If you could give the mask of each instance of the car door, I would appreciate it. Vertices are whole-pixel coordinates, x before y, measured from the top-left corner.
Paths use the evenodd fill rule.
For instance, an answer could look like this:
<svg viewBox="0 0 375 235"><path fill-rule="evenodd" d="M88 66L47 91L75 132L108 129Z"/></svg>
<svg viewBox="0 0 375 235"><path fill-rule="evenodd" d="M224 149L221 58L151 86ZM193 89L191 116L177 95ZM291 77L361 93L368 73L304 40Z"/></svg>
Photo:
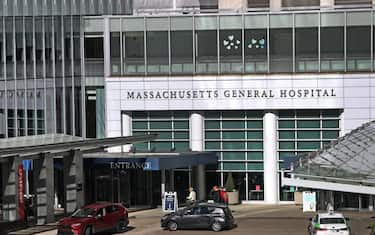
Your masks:
<svg viewBox="0 0 375 235"><path fill-rule="evenodd" d="M200 216L200 212L199 207L193 207L193 208L186 210L184 214L182 216L180 223L180 227L185 228L200 228L200 222L199 220Z"/></svg>
<svg viewBox="0 0 375 235"><path fill-rule="evenodd" d="M114 213L112 206L113 205L105 207L105 214L103 218L105 224L106 230L108 230L112 229L116 226L116 222L114 221L115 217L113 211Z"/></svg>
<svg viewBox="0 0 375 235"><path fill-rule="evenodd" d="M100 232L106 230L106 225L104 220L104 216L105 212L104 208L99 208L96 214L95 215L95 222L94 227L96 232Z"/></svg>
<svg viewBox="0 0 375 235"><path fill-rule="evenodd" d="M198 223L199 223L199 228L207 228L211 226L211 216L210 209L206 206L201 206L199 212L200 215Z"/></svg>

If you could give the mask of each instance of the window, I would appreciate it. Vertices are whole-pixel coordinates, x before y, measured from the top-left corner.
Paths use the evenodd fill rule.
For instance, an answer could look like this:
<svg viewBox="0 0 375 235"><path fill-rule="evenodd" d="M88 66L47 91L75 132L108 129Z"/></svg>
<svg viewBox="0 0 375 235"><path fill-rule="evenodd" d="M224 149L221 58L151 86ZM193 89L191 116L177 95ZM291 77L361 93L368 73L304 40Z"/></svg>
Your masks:
<svg viewBox="0 0 375 235"><path fill-rule="evenodd" d="M207 10L214 9L218 9L218 0L199 0L200 5L200 9L204 10L205 9L209 9Z"/></svg>
<svg viewBox="0 0 375 235"><path fill-rule="evenodd" d="M296 72L314 72L318 71L318 32L318 28L296 28L295 33L295 43L296 43L295 47L296 59Z"/></svg>
<svg viewBox="0 0 375 235"><path fill-rule="evenodd" d="M320 6L320 0L282 0L282 7L297 7Z"/></svg>
<svg viewBox="0 0 375 235"><path fill-rule="evenodd" d="M125 67L125 73L128 74L144 74L145 70L144 63L144 33L142 32L126 32L125 34L124 32L125 43L125 58L124 60L125 64L124 69Z"/></svg>
<svg viewBox="0 0 375 235"><path fill-rule="evenodd" d="M206 30L204 31L196 31L196 49L197 47L196 56L196 64L197 68L196 69L197 73L217 73L218 71L217 63L218 61L217 38L217 30Z"/></svg>
<svg viewBox="0 0 375 235"><path fill-rule="evenodd" d="M191 74L194 70L193 63L193 35L192 31L171 31L171 53L172 73L187 73Z"/></svg>
<svg viewBox="0 0 375 235"><path fill-rule="evenodd" d="M112 75L120 75L121 71L120 50L121 52L120 45L120 33L118 32L111 32L110 46L111 62L111 71Z"/></svg>
<svg viewBox="0 0 375 235"><path fill-rule="evenodd" d="M367 71L371 70L371 26L352 26L347 28L347 69L350 71L359 71L363 70Z"/></svg>
<svg viewBox="0 0 375 235"><path fill-rule="evenodd" d="M220 33L220 73L231 73L235 72L240 73L242 72L242 34L240 30L221 30Z"/></svg>
<svg viewBox="0 0 375 235"><path fill-rule="evenodd" d="M335 0L335 5L350 5L365 4L372 4L372 1L370 0Z"/></svg>
<svg viewBox="0 0 375 235"><path fill-rule="evenodd" d="M322 27L321 30L321 71L343 71L345 67L344 64L344 27Z"/></svg>
<svg viewBox="0 0 375 235"><path fill-rule="evenodd" d="M85 40L85 57L91 59L102 59L104 58L103 41L103 37L86 37Z"/></svg>
<svg viewBox="0 0 375 235"><path fill-rule="evenodd" d="M169 73L169 63L168 40L168 32L162 31L152 31L147 33L147 72L151 74L164 74Z"/></svg>
<svg viewBox="0 0 375 235"><path fill-rule="evenodd" d="M267 29L246 29L245 32L244 42L245 50L245 72L254 73L263 73L268 71L267 44Z"/></svg>
<svg viewBox="0 0 375 235"><path fill-rule="evenodd" d="M292 29L288 28L282 29L271 29L270 32L270 71L275 73L280 72L293 72L293 56L292 33Z"/></svg>
<svg viewBox="0 0 375 235"><path fill-rule="evenodd" d="M248 5L248 8L268 8L269 6L270 0L249 0L247 1Z"/></svg>

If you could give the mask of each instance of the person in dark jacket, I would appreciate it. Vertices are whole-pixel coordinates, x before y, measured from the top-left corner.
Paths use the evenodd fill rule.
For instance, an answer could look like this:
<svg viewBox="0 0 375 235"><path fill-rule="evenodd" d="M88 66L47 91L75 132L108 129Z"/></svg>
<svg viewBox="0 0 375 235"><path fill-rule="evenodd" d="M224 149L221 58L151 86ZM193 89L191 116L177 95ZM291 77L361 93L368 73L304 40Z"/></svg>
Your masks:
<svg viewBox="0 0 375 235"><path fill-rule="evenodd" d="M219 187L215 185L214 187L213 185L213 187L209 194L209 198L215 202L216 203L220 203L221 201Z"/></svg>

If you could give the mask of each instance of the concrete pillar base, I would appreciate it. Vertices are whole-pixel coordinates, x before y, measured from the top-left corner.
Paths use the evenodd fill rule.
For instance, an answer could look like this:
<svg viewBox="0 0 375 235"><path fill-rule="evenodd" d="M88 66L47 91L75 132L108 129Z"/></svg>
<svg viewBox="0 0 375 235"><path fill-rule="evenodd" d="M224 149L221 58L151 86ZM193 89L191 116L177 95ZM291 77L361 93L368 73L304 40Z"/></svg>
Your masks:
<svg viewBox="0 0 375 235"><path fill-rule="evenodd" d="M2 206L3 216L3 220L11 222L18 219L17 211L18 205L18 201L17 197L18 193L18 178L17 169L20 162L14 158L9 158L6 162L1 163L2 171L3 186L2 188L3 196L2 200L3 202Z"/></svg>
<svg viewBox="0 0 375 235"><path fill-rule="evenodd" d="M34 178L36 194L36 212L37 224L41 225L55 221L54 220L54 172L53 157L49 154L42 154L39 159L34 160Z"/></svg>
<svg viewBox="0 0 375 235"><path fill-rule="evenodd" d="M65 204L64 208L65 210L65 214L70 214L79 208L83 206L85 202L84 197L84 191L85 187L84 183L83 166L83 160L81 151L75 150L77 151L72 151L71 155L64 157L64 174L65 196Z"/></svg>

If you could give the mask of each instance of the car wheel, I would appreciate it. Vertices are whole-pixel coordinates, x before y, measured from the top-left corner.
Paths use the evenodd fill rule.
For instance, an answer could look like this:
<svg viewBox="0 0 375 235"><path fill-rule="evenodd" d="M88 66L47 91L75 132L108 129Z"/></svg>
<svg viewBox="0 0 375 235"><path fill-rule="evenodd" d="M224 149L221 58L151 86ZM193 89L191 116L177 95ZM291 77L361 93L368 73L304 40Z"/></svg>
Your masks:
<svg viewBox="0 0 375 235"><path fill-rule="evenodd" d="M178 227L177 223L173 221L170 221L168 224L168 229L171 231L176 231Z"/></svg>
<svg viewBox="0 0 375 235"><path fill-rule="evenodd" d="M216 221L211 225L211 229L216 232L223 230L222 229L222 225L218 222Z"/></svg>
<svg viewBox="0 0 375 235"><path fill-rule="evenodd" d="M92 230L90 226L87 226L84 232L84 235L92 235L92 233L93 235Z"/></svg>
<svg viewBox="0 0 375 235"><path fill-rule="evenodd" d="M126 225L125 221L121 220L119 221L118 222L116 226L116 232L118 232L118 233L126 231L126 229L127 225Z"/></svg>

